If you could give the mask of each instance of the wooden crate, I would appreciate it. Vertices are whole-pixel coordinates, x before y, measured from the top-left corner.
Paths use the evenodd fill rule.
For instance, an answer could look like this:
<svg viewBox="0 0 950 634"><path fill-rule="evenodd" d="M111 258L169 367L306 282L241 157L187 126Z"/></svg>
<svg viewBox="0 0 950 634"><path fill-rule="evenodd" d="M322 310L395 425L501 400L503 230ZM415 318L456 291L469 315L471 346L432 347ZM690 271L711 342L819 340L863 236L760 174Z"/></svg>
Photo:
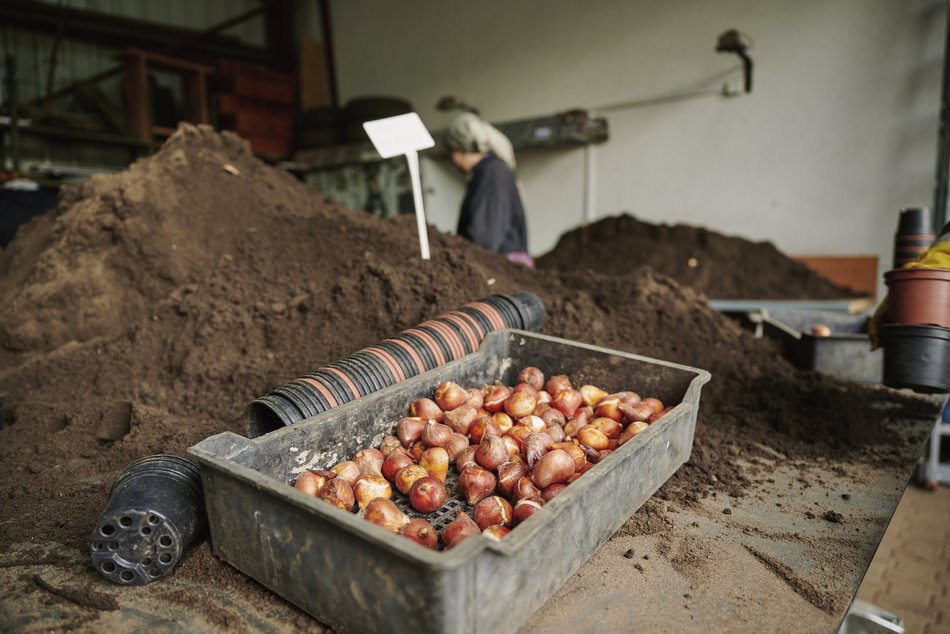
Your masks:
<svg viewBox="0 0 950 634"><path fill-rule="evenodd" d="M295 131L294 122L296 81L294 75L229 61L220 61L217 67L218 73L216 77L218 124L222 129L233 130L248 140L255 153L278 158L288 156L293 150Z"/></svg>
<svg viewBox="0 0 950 634"><path fill-rule="evenodd" d="M791 258L804 264L815 272L833 283L850 288L861 295L874 299L876 295L878 278L878 257L870 255L852 256L836 256L802 255Z"/></svg>

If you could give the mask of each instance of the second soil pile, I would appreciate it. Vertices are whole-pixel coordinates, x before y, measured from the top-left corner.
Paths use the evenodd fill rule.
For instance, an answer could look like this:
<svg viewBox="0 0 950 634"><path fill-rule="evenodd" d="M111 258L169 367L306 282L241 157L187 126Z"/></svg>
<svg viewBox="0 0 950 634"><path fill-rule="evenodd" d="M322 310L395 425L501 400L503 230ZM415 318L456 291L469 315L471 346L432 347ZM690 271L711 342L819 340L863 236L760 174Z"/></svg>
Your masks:
<svg viewBox="0 0 950 634"><path fill-rule="evenodd" d="M838 286L817 275L804 265L788 258L768 242L751 242L740 237L728 236L700 227L685 225L657 225L648 223L627 215L606 218L563 234L555 248L538 259L537 266L542 269L566 271L589 270L608 275L624 275L641 266L647 266L711 298L728 299L837 299L857 296L855 292Z"/></svg>
<svg viewBox="0 0 950 634"><path fill-rule="evenodd" d="M7 425L0 432L0 493L9 522L0 529L0 551L25 542L57 542L85 553L87 535L105 504L109 483L131 461L154 452L184 455L188 446L225 429L243 433L242 415L247 403L270 388L435 315L495 292L530 290L543 298L547 314L544 333L708 369L713 381L704 389L692 458L660 492L686 506L712 490L741 496L748 480L739 464L766 446L790 456L861 457L881 465L908 451L894 435L891 419L914 413L919 401L881 393L794 370L773 348L707 307L698 293L644 267L623 276L527 270L455 237L431 232L432 261L420 261L413 219L381 220L328 203L288 175L255 159L239 137L185 125L153 156L116 175L96 177L62 194L58 212L28 224L0 259L0 391L7 399ZM226 584L225 565L209 555L187 559L175 574Z"/></svg>

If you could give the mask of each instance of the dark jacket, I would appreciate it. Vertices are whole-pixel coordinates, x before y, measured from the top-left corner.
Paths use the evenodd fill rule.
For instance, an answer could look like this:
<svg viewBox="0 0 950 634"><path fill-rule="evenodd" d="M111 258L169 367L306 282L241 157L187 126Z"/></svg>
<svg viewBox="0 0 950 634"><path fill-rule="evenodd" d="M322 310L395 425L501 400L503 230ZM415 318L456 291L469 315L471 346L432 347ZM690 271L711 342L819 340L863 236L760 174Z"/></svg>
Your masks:
<svg viewBox="0 0 950 634"><path fill-rule="evenodd" d="M513 173L502 161L488 152L473 169L461 210L457 233L487 249L504 254L515 252L527 252L527 235L524 211Z"/></svg>

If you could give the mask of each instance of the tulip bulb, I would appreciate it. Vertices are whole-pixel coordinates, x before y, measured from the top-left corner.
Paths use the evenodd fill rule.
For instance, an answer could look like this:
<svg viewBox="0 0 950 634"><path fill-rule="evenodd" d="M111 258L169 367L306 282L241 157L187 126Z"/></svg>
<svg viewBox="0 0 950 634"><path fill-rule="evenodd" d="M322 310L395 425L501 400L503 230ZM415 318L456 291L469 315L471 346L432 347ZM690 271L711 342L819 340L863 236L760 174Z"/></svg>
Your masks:
<svg viewBox="0 0 950 634"><path fill-rule="evenodd" d="M448 497L447 491L442 483L439 479L429 476L425 476L414 481L409 491L408 495L410 503L415 510L421 513L431 513L440 509L446 501Z"/></svg>
<svg viewBox="0 0 950 634"><path fill-rule="evenodd" d="M551 449L541 458L532 473L532 480L540 490L554 484L566 481L575 470L575 461L565 450Z"/></svg>
<svg viewBox="0 0 950 634"><path fill-rule="evenodd" d="M490 388L483 398L483 406L486 411L494 413L502 410L505 402L510 395L511 392L509 388L500 384L496 384Z"/></svg>
<svg viewBox="0 0 950 634"><path fill-rule="evenodd" d="M365 448L356 452L353 459L359 469L361 475L373 475L382 476L381 467L385 457L379 449L371 448Z"/></svg>
<svg viewBox="0 0 950 634"><path fill-rule="evenodd" d="M536 498L540 496L541 489L538 488L530 477L525 476L519 479L512 491L510 498L515 501L526 498Z"/></svg>
<svg viewBox="0 0 950 634"><path fill-rule="evenodd" d="M500 496L491 496L478 503L473 512L473 517L475 522L481 530L493 525L510 526L512 519L512 508L509 502Z"/></svg>
<svg viewBox="0 0 950 634"><path fill-rule="evenodd" d="M419 460L422 454L428 447L421 439L411 445L408 450L408 454L412 457L413 462L418 463Z"/></svg>
<svg viewBox="0 0 950 634"><path fill-rule="evenodd" d="M478 417L478 413L477 409L468 404L463 404L452 410L445 412L443 419L444 424L451 428L454 432L467 435L472 424Z"/></svg>
<svg viewBox="0 0 950 634"><path fill-rule="evenodd" d="M504 411L516 420L532 414L537 404L537 398L529 392L523 390L521 391L513 391L504 403Z"/></svg>
<svg viewBox="0 0 950 634"><path fill-rule="evenodd" d="M659 411L654 413L648 418L647 423L652 424L661 418L673 408L673 406L667 406Z"/></svg>
<svg viewBox="0 0 950 634"><path fill-rule="evenodd" d="M519 373L517 379L518 383L525 383L531 385L537 390L543 389L545 381L544 373L536 367L529 366L522 369Z"/></svg>
<svg viewBox="0 0 950 634"><path fill-rule="evenodd" d="M509 454L506 445L499 436L491 434L483 437L475 453L475 461L482 467L491 471L496 470L499 465L509 460Z"/></svg>
<svg viewBox="0 0 950 634"><path fill-rule="evenodd" d="M410 413L412 417L417 417L423 420L434 420L437 422L441 422L443 415L442 409L432 400L427 398L419 398L410 405Z"/></svg>
<svg viewBox="0 0 950 634"><path fill-rule="evenodd" d="M513 508L513 519L515 524L519 524L525 520L536 512L541 509L543 503L540 499L530 498L523 498L516 503Z"/></svg>
<svg viewBox="0 0 950 634"><path fill-rule="evenodd" d="M501 438L507 449L508 455L511 456L518 455L521 450L521 445L511 437L506 435L501 437Z"/></svg>
<svg viewBox="0 0 950 634"><path fill-rule="evenodd" d="M545 428L544 432L551 437L554 442L562 442L565 438L565 433L561 426L557 424L550 424Z"/></svg>
<svg viewBox="0 0 950 634"><path fill-rule="evenodd" d="M495 541L499 541L510 533L510 529L504 526L498 525L492 525L483 530L482 534L486 537Z"/></svg>
<svg viewBox="0 0 950 634"><path fill-rule="evenodd" d="M401 446L392 452L384 461L381 468L382 475L388 480L392 482L399 471L404 468L414 463L413 458Z"/></svg>
<svg viewBox="0 0 950 634"><path fill-rule="evenodd" d="M365 506L362 513L363 518L381 527L394 533L398 533L409 523L409 518L388 498L379 497L372 500Z"/></svg>
<svg viewBox="0 0 950 634"><path fill-rule="evenodd" d="M443 447L449 443L453 432L452 428L447 425L430 420L425 424L420 438L426 447Z"/></svg>
<svg viewBox="0 0 950 634"><path fill-rule="evenodd" d="M470 466L479 466L475 458L475 454L478 448L478 445L470 445L460 453L456 458L455 465L457 470L460 472L464 469Z"/></svg>
<svg viewBox="0 0 950 634"><path fill-rule="evenodd" d="M554 441L549 435L543 432L537 432L531 434L525 438L523 446L526 460L529 468L533 469L535 465L550 448Z"/></svg>
<svg viewBox="0 0 950 634"><path fill-rule="evenodd" d="M459 433L453 433L448 445L445 448L448 454L450 462L454 462L462 452L470 446L468 437Z"/></svg>
<svg viewBox="0 0 950 634"><path fill-rule="evenodd" d="M295 482L295 488L307 494L316 496L326 483L328 481L336 477L335 473L329 471L315 470L307 470L299 475Z"/></svg>
<svg viewBox="0 0 950 634"><path fill-rule="evenodd" d="M555 396L552 402L555 408L561 411L568 418L572 417L577 410L582 404L582 398L578 391L571 389L564 389Z"/></svg>
<svg viewBox="0 0 950 634"><path fill-rule="evenodd" d="M527 427L532 432L543 432L547 425L541 417L533 415L529 415L518 420L518 424Z"/></svg>
<svg viewBox="0 0 950 634"><path fill-rule="evenodd" d="M525 465L519 462L510 461L500 465L497 470L498 474L497 482L498 490L507 497L511 498L513 491L519 480L527 475L527 469Z"/></svg>
<svg viewBox="0 0 950 634"><path fill-rule="evenodd" d="M618 421L612 418L604 417L596 417L590 423L591 426L599 430L609 439L619 437L623 427Z"/></svg>
<svg viewBox="0 0 950 634"><path fill-rule="evenodd" d="M570 379L565 375L556 375L548 378L543 389L555 398L559 392L566 389L572 389L572 385Z"/></svg>
<svg viewBox="0 0 950 634"><path fill-rule="evenodd" d="M535 415L539 416L544 422L546 426L557 425L563 427L567 422L565 415L559 410L553 407L550 407L539 414L537 414L537 407Z"/></svg>
<svg viewBox="0 0 950 634"><path fill-rule="evenodd" d="M532 433L532 430L525 426L519 424L512 427L506 435L516 441L521 448L525 440Z"/></svg>
<svg viewBox="0 0 950 634"><path fill-rule="evenodd" d="M330 471L337 474L337 478L345 480L348 484L352 485L359 476L360 472L359 468L355 462L351 461L344 461L332 467Z"/></svg>
<svg viewBox="0 0 950 634"><path fill-rule="evenodd" d="M355 482L353 486L353 492L357 503L360 509L366 508L370 501L377 498L383 498L390 499L392 495L392 490L388 481L381 476L369 475L361 475Z"/></svg>
<svg viewBox="0 0 950 634"><path fill-rule="evenodd" d="M318 492L317 497L348 512L352 511L355 504L355 497L352 488L349 483L338 477L327 482L322 489Z"/></svg>
<svg viewBox="0 0 950 634"><path fill-rule="evenodd" d="M380 443L379 449L385 459L397 447L402 446L401 442L397 436L391 435L386 435Z"/></svg>
<svg viewBox="0 0 950 634"><path fill-rule="evenodd" d="M418 464L426 470L430 476L437 478L444 483L447 476L449 464L449 455L446 449L442 447L432 447L423 451Z"/></svg>
<svg viewBox="0 0 950 634"><path fill-rule="evenodd" d="M474 467L467 467L460 472L458 480L459 487L465 497L466 502L470 506L474 506L494 492L496 487L497 479L493 473L481 467L476 466Z"/></svg>
<svg viewBox="0 0 950 634"><path fill-rule="evenodd" d="M558 483L550 485L542 490L541 495L542 500L546 503L553 499L555 497L568 486L566 483Z"/></svg>
<svg viewBox="0 0 950 634"><path fill-rule="evenodd" d="M618 398L622 403L629 404L633 404L641 402L641 397L636 392L628 391L622 391L610 395Z"/></svg>
<svg viewBox="0 0 950 634"><path fill-rule="evenodd" d="M552 449L560 449L564 451L573 458L575 465L575 469L578 469L588 462L585 452L575 443L567 441L568 442L555 443L552 445Z"/></svg>
<svg viewBox="0 0 950 634"><path fill-rule="evenodd" d="M499 435L505 435L513 426L515 424L513 418L503 411L501 411L493 414L491 419L499 431Z"/></svg>
<svg viewBox="0 0 950 634"><path fill-rule="evenodd" d="M636 421L629 424L620 435L618 439L619 444L622 445L649 427L648 423L640 421Z"/></svg>
<svg viewBox="0 0 950 634"><path fill-rule="evenodd" d="M434 395L434 402L444 411L453 410L470 398L467 391L454 382L449 381L441 384L436 388Z"/></svg>
<svg viewBox="0 0 950 634"><path fill-rule="evenodd" d="M594 413L596 417L605 417L610 418L616 421L620 421L623 415L620 409L621 401L615 397L607 397L600 401L594 409Z"/></svg>
<svg viewBox="0 0 950 634"><path fill-rule="evenodd" d="M420 439L426 424L427 419L419 417L404 417L396 424L396 434L404 448L407 448Z"/></svg>
<svg viewBox="0 0 950 634"><path fill-rule="evenodd" d="M580 444L595 450L607 449L609 442L608 437L599 429L591 425L586 425L577 432L576 437Z"/></svg>
<svg viewBox="0 0 950 634"><path fill-rule="evenodd" d="M439 539L437 530L431 523L422 518L413 518L402 528L401 533L403 536L423 546L434 550L438 548Z"/></svg>
<svg viewBox="0 0 950 634"><path fill-rule="evenodd" d="M484 402L484 393L480 390L472 388L467 390L469 396L466 404L477 410L482 409Z"/></svg>
<svg viewBox="0 0 950 634"><path fill-rule="evenodd" d="M394 483L397 489L405 495L408 495L411 488L415 481L424 477L430 477L424 467L413 464L404 468L397 473L394 479Z"/></svg>
<svg viewBox="0 0 950 634"><path fill-rule="evenodd" d="M463 511L459 510L455 519L444 528L442 534L443 545L446 550L453 548L466 539L479 534L481 530L477 524Z"/></svg>
<svg viewBox="0 0 950 634"><path fill-rule="evenodd" d="M619 408L625 420L629 422L642 421L646 422L655 413L652 407L648 404L640 402L632 404L622 403Z"/></svg>
<svg viewBox="0 0 950 634"><path fill-rule="evenodd" d="M485 435L501 435L501 431L498 425L490 417L484 416L476 419L471 425L469 429L469 437L476 443L480 442Z"/></svg>
<svg viewBox="0 0 950 634"><path fill-rule="evenodd" d="M603 399L608 396L607 392L593 385L584 385L578 390L581 395L584 405L592 407L596 406Z"/></svg>

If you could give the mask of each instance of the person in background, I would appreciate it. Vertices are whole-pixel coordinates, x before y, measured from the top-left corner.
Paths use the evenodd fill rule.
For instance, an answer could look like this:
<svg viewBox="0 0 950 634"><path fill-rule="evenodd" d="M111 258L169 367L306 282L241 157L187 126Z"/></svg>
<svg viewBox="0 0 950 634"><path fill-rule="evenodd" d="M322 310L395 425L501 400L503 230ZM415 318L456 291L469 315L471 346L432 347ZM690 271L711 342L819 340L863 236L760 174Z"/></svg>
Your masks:
<svg viewBox="0 0 950 634"><path fill-rule="evenodd" d="M445 142L449 150L451 162L468 177L468 182L457 229L458 234L485 248L505 255L509 260L533 268L533 260L527 251L527 233L524 210L520 193L513 171L515 167L514 155L510 141L498 130L473 113L465 113L457 116L447 128Z"/></svg>

